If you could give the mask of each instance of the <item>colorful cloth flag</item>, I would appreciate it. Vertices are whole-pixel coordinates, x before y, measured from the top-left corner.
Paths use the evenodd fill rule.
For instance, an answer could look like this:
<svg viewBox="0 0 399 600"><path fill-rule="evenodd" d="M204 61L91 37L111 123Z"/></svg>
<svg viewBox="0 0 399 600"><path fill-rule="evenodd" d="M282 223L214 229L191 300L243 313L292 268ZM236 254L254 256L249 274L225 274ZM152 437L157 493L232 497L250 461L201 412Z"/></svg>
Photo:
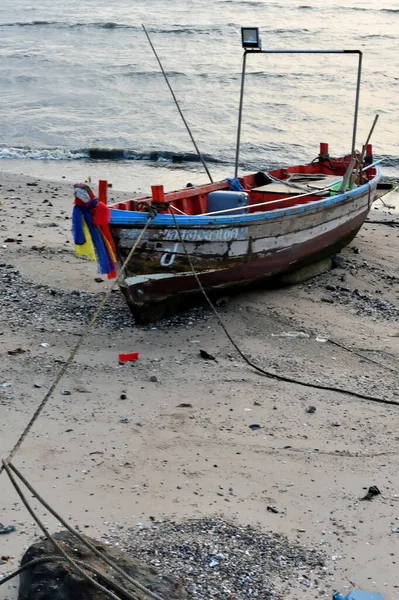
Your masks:
<svg viewBox="0 0 399 600"><path fill-rule="evenodd" d="M109 279L116 277L116 254L115 247L109 226L111 211L104 203L100 203L90 188L85 184L74 184L74 194L75 198L72 219L72 231L77 255L82 256L87 256L98 263L100 273L107 274Z"/></svg>

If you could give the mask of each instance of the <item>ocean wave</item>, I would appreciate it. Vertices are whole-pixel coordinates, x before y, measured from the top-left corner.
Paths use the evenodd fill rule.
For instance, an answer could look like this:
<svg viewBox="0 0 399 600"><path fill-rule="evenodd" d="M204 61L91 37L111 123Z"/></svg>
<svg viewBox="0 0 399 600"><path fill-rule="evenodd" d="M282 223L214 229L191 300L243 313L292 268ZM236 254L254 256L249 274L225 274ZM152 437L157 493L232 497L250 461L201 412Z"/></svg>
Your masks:
<svg viewBox="0 0 399 600"><path fill-rule="evenodd" d="M161 77L163 76L162 72L158 71L132 71L132 70L124 74L123 77L131 78L135 78L139 77L146 78ZM171 71L167 70L169 71L165 71L168 77L177 77L190 78L187 74L177 71Z"/></svg>
<svg viewBox="0 0 399 600"><path fill-rule="evenodd" d="M200 162L200 158L196 153L190 152L182 152L182 153L165 150L152 150L144 152L140 152L132 150L122 149L90 148L85 151L90 159L95 160L120 161L132 160L158 162L170 162L177 163L192 162L196 163ZM209 154L204 154L203 159L210 163L222 163L225 162Z"/></svg>
<svg viewBox="0 0 399 600"><path fill-rule="evenodd" d="M375 155L374 158L377 159L382 159L382 167L393 168L399 168L399 158L398 156L386 155L379 156Z"/></svg>
<svg viewBox="0 0 399 600"><path fill-rule="evenodd" d="M379 12L388 13L399 14L399 9L393 8L383 8L363 7L347 7L345 6L340 8L344 8L347 10L362 12Z"/></svg>
<svg viewBox="0 0 399 600"><path fill-rule="evenodd" d="M397 39L398 37L397 35L381 34L366 34L362 35L359 35L358 38L361 39Z"/></svg>
<svg viewBox="0 0 399 600"><path fill-rule="evenodd" d="M236 4L243 5L246 9L248 6L257 7L265 7L266 3L264 1L260 0L223 0L224 5L225 4ZM280 6L276 3L268 3L268 6Z"/></svg>
<svg viewBox="0 0 399 600"><path fill-rule="evenodd" d="M288 76L286 75L288 74L282 73L272 73L264 71L248 71L248 75L252 77L279 79L283 79Z"/></svg>
<svg viewBox="0 0 399 600"><path fill-rule="evenodd" d="M399 13L399 8L385 8L363 7L353 7L345 5L338 8L341 10L353 11L366 12L376 12L391 13L396 14L394 13ZM316 7L309 5L301 5L297 6L298 10L321 10Z"/></svg>
<svg viewBox="0 0 399 600"><path fill-rule="evenodd" d="M104 161L124 161L135 160L139 161L164 162L178 163L191 162L197 163L201 161L197 153L185 152L180 153L166 150L151 150L144 152L126 149L116 148L103 148L97 147L73 150L67 149L51 148L47 149L16 147L0 147L0 159L24 159L37 160L60 161L85 160ZM226 162L211 155L204 154L204 159L210 163L223 163Z"/></svg>
<svg viewBox="0 0 399 600"><path fill-rule="evenodd" d="M299 28L287 29L282 28L278 29L273 29L268 32L272 34L285 35L299 34L306 33L310 33L311 31L310 29L304 28ZM311 30L313 34L318 33L318 29Z"/></svg>
<svg viewBox="0 0 399 600"><path fill-rule="evenodd" d="M216 34L221 34L222 32L221 28L213 27L205 28L201 27L197 28L189 27L181 27L179 28L153 28L152 31L161 34L176 34L199 35L203 34L207 35Z"/></svg>
<svg viewBox="0 0 399 600"><path fill-rule="evenodd" d="M50 149L37 149L29 147L0 147L0 159L22 159L45 160L56 160L60 161L65 160L81 160L79 159L89 158L89 155L83 151L78 151L54 148Z"/></svg>
<svg viewBox="0 0 399 600"><path fill-rule="evenodd" d="M131 161L146 161L165 165L180 164L182 168L191 163L199 164L200 160L199 156L193 152L175 152L167 150L149 150L144 152L120 148L106 148L96 147L80 149L47 148L47 149L15 147L0 148L0 159L51 161L79 161L120 163ZM276 168L286 163L287 148L284 144L268 142L270 143L254 145L250 143L241 144L243 151L251 153L256 150L257 160L248 159L240 163L240 167L246 171L259 170L259 156L268 156L268 168ZM386 169L399 170L399 156L387 155L374 155L375 159L382 159L382 166ZM209 164L226 165L226 168L231 168L232 164L231 158L223 155L219 157L208 154L203 154L204 161ZM288 153L297 155L298 160L306 160L306 148L300 144L290 144Z"/></svg>
<svg viewBox="0 0 399 600"><path fill-rule="evenodd" d="M35 21L19 22L0 23L0 27L45 27L66 28L70 29L79 28L89 28L112 29L118 29L118 28L139 30L142 27L114 22L82 22L72 23L57 21L37 20L33 20Z"/></svg>
<svg viewBox="0 0 399 600"><path fill-rule="evenodd" d="M57 22L53 21L45 21L37 20L35 21L23 22L19 22L1 23L0 26L3 27L25 27L44 26L51 26L57 24Z"/></svg>
<svg viewBox="0 0 399 600"><path fill-rule="evenodd" d="M112 30L117 29L124 29L136 31L142 31L142 25L137 25L110 21L102 22L68 22L49 20L34 20L24 22L18 21L14 22L0 23L0 28L3 27L51 27L59 29L71 29L88 28ZM189 35L199 35L204 34L208 35L221 33L221 29L216 27L206 27L200 26L196 27L179 25L179 26L167 28L157 27L152 27L151 32L162 34L173 34L178 35L182 34Z"/></svg>

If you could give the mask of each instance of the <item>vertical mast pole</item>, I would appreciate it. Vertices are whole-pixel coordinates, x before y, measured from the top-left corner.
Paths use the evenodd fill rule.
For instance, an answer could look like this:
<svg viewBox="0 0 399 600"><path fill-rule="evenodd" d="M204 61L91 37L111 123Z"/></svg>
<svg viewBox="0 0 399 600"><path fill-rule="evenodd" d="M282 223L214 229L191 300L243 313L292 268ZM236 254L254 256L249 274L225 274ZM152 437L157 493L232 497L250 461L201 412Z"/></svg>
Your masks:
<svg viewBox="0 0 399 600"><path fill-rule="evenodd" d="M239 153L240 145L241 128L242 118L243 101L244 95L245 74L246 68L246 59L247 53L245 50L243 57L243 61L241 81L241 90L240 95L239 114L238 122L237 141L236 147L235 168L235 173L234 177L237 178L238 174Z"/></svg>

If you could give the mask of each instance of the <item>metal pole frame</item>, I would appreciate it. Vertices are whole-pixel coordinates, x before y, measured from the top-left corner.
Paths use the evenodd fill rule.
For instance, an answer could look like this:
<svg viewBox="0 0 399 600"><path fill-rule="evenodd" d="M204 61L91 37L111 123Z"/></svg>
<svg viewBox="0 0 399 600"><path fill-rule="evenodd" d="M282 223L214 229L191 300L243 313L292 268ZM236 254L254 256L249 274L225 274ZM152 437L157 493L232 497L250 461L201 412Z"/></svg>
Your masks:
<svg viewBox="0 0 399 600"><path fill-rule="evenodd" d="M356 139L358 119L360 91L362 64L362 52L359 50L264 50L253 49L244 51L241 84L239 111L237 138L235 165L235 178L238 178L238 169L241 131L244 94L244 89L246 70L246 59L248 54L358 54L358 65L356 91L353 126L351 155L354 159L356 150Z"/></svg>

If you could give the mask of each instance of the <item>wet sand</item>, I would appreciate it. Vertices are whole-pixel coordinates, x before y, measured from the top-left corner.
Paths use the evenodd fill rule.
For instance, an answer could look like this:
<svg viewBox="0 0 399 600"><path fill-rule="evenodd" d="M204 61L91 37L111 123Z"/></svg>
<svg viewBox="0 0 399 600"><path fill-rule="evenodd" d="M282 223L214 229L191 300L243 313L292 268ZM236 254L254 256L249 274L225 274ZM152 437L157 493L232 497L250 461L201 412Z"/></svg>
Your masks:
<svg viewBox="0 0 399 600"><path fill-rule="evenodd" d="M150 524L150 518L177 520L213 517L286 535L293 541L322 551L326 558L323 578L310 577L310 587L304 585L300 571L294 576L285 600L331 598L333 590L346 592L354 584L361 589L383 592L385 600L396 600L399 583L397 560L399 516L398 431L399 407L264 378L247 367L238 357L209 311L204 308L146 327L135 327L119 292L115 292L102 317L15 458L15 463L44 496L73 525L96 537L110 534L116 522L136 529L138 523ZM342 252L342 266L303 285L276 291L252 291L229 299L221 311L228 328L243 350L261 367L311 383L315 382L399 401L399 228L374 222L365 225L353 243ZM95 264L75 257L70 231L72 191L71 182L36 179L4 172L0 176L0 282L1 300L0 347L0 383L11 385L0 388L0 454L5 458L55 377L109 283L98 279ZM13 557L0 568L0 574L15 569L24 550L39 535L4 473L1 477L0 522L4 525L15 524L17 532L0 536L0 554ZM398 213L379 204L369 217L373 221L399 221ZM118 353L140 351L140 361L122 366L118 362ZM378 486L382 494L371 501L358 501L372 484ZM0 587L0 600L14 600L17 594L13 585ZM217 357L217 362L200 359L200 347ZM399 207L396 192L384 198ZM44 517L52 531L59 526L53 519ZM112 191L114 199L127 197L128 193ZM287 332L302 332L306 336L286 337ZM26 351L20 355L7 354L18 347ZM279 509L277 515L267 510L269 504ZM250 424L261 424L263 428L251 431Z"/></svg>

